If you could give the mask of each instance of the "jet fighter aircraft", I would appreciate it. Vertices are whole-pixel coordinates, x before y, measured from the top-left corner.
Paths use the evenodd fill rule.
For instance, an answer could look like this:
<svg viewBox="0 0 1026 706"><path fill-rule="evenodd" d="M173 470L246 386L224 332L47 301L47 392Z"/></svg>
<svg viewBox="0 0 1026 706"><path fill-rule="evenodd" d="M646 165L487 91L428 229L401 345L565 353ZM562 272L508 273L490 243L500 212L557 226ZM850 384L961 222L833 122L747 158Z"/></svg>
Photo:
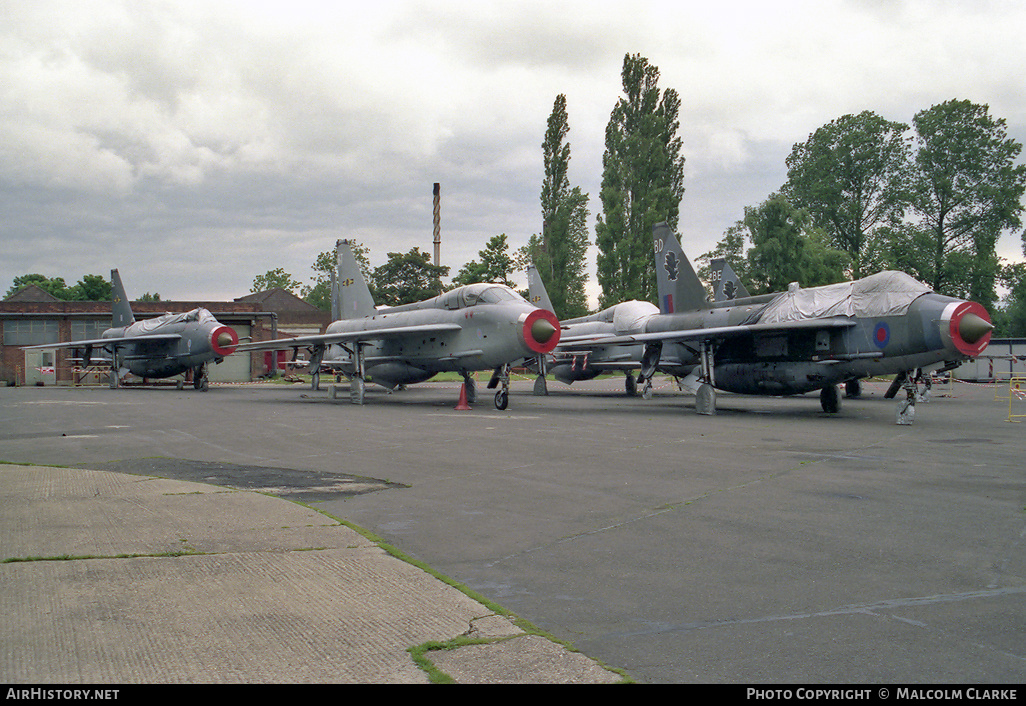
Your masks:
<svg viewBox="0 0 1026 706"><path fill-rule="evenodd" d="M625 375L625 389L628 395L635 395L638 387L633 372L639 369L643 346L602 345L601 338L605 336L620 336L644 331L643 326L648 317L659 313L659 309L651 303L633 300L616 304L597 313L560 322L562 333L560 342L549 356L539 356L539 373L535 383L535 394L546 394L545 376L550 373L559 381L569 385L576 381L590 380L607 371L622 371ZM532 265L527 268L530 301L551 310L551 304L538 269Z"/></svg>
<svg viewBox="0 0 1026 706"><path fill-rule="evenodd" d="M208 366L211 361L216 364L235 351L239 339L234 329L219 322L208 310L201 308L178 314L169 313L155 318L136 321L118 271L111 270L112 293L112 328L105 330L99 339L85 340L27 346L26 349L84 349L82 360L86 367L92 362L94 349L101 349L110 353L112 367L111 388L118 388L122 374L129 373L145 378L167 378L192 370L194 388L206 391L209 385Z"/></svg>
<svg viewBox="0 0 1026 706"><path fill-rule="evenodd" d="M901 272L886 271L852 282L802 289L795 283L784 293L711 302L670 228L663 222L653 228L661 314L646 318L644 332L602 340L601 344L645 345L639 378L649 387L656 369L681 377L694 373L700 381L696 406L700 414L715 413L715 389L747 394L790 395L820 390L821 406L828 414L840 410L839 385L878 375L899 375L908 397L899 409L898 423L909 423L914 416L916 370L951 370L965 360L979 355L989 343L992 327L987 311L977 303L940 295Z"/></svg>
<svg viewBox="0 0 1026 706"><path fill-rule="evenodd" d="M479 370L494 370L488 388L500 387L494 398L498 410L508 407L509 369L511 361L546 354L560 341L559 323L552 312L533 306L508 286L486 283L466 285L424 301L378 310L347 240L336 243L340 318L328 326L325 334L243 344L239 351L308 349L314 389L318 387L321 364L338 369L351 380L351 402L363 405L366 379L388 388L425 381L441 371L455 371L462 374L468 403L475 399L475 384L469 373Z"/></svg>

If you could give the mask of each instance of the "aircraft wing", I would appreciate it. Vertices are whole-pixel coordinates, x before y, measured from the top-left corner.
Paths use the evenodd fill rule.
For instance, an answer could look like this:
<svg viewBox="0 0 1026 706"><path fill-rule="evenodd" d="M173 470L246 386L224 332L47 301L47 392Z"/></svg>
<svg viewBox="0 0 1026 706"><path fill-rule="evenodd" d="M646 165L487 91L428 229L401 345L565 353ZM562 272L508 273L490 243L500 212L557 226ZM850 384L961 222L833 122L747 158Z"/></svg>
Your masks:
<svg viewBox="0 0 1026 706"><path fill-rule="evenodd" d="M26 350L35 349L55 349L84 348L90 346L96 347L115 346L138 343L175 341L181 339L181 334L153 334L148 335L95 339L26 346L21 347Z"/></svg>
<svg viewBox="0 0 1026 706"><path fill-rule="evenodd" d="M353 342L387 340L419 335L457 331L463 328L458 324L429 324L412 326L340 332L254 342L238 345L236 352L247 352L263 350L284 350L289 348L308 347Z"/></svg>
<svg viewBox="0 0 1026 706"><path fill-rule="evenodd" d="M812 319L766 324L745 324L717 327L685 329L612 336L600 334L592 337L584 336L575 337L571 339L578 347L587 342L594 346L617 345L627 345L657 341L666 342L678 342L700 340L721 340L762 333L786 333L791 331L848 328L856 325L854 320L844 317L835 317L824 319ZM568 339L564 339L560 341L561 345Z"/></svg>

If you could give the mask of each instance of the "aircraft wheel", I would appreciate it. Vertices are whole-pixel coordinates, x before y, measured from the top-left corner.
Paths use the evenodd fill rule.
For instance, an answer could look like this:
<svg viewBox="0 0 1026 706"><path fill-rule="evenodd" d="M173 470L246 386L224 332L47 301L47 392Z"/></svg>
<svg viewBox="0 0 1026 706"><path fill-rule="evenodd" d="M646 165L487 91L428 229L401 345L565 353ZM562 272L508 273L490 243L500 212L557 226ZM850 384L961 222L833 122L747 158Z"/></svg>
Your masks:
<svg viewBox="0 0 1026 706"><path fill-rule="evenodd" d="M208 391L209 387L209 380L205 375L200 382L199 390L204 392Z"/></svg>
<svg viewBox="0 0 1026 706"><path fill-rule="evenodd" d="M845 385L845 396L849 398L860 398L862 389L861 380L848 380Z"/></svg>
<svg viewBox="0 0 1026 706"><path fill-rule="evenodd" d="M496 393L495 398L495 405L496 409L501 410L507 409L508 405L508 394L505 390L501 390Z"/></svg>
<svg viewBox="0 0 1026 706"><path fill-rule="evenodd" d="M820 395L821 406L824 412L831 414L839 412L840 408L840 396L837 385L832 385L822 388Z"/></svg>
<svg viewBox="0 0 1026 706"><path fill-rule="evenodd" d="M637 395L637 382L633 375L629 371L626 375L625 384L625 390L627 395L632 397Z"/></svg>
<svg viewBox="0 0 1026 706"><path fill-rule="evenodd" d="M465 380L466 399L468 404L472 404L476 402L476 382L472 377L467 377Z"/></svg>

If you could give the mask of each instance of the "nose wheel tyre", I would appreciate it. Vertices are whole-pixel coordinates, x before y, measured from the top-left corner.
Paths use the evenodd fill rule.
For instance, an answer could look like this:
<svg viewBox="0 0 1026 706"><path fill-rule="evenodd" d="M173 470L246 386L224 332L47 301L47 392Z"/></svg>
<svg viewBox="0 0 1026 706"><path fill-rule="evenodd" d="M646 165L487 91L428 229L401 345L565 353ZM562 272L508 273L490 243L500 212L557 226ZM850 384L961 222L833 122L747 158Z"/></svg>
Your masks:
<svg viewBox="0 0 1026 706"><path fill-rule="evenodd" d="M508 394L505 390L501 390L496 393L494 401L496 409L501 410L507 409L508 405Z"/></svg>

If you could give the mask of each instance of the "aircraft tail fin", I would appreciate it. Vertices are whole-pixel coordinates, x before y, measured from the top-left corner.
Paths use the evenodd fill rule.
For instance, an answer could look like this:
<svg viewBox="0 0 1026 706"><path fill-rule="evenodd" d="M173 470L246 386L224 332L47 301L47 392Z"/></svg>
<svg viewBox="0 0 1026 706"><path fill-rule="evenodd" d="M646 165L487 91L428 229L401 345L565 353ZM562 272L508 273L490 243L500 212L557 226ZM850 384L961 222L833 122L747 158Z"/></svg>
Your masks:
<svg viewBox="0 0 1026 706"><path fill-rule="evenodd" d="M707 305L708 299L705 287L698 278L690 262L684 253L675 235L665 222L659 222L653 228L656 265L656 276L660 311L665 314L699 309Z"/></svg>
<svg viewBox="0 0 1026 706"><path fill-rule="evenodd" d="M126 327L136 322L131 308L129 300L117 269L111 269L112 296L112 327L117 328Z"/></svg>
<svg viewBox="0 0 1026 706"><path fill-rule="evenodd" d="M539 308L554 312L554 310L543 281L534 263L530 263L527 268L529 298L530 302Z"/></svg>
<svg viewBox="0 0 1026 706"><path fill-rule="evenodd" d="M336 259L338 291L338 311L339 319L347 319L360 318L373 315L376 310L371 293L353 253L350 241L346 240L339 240L336 244Z"/></svg>
<svg viewBox="0 0 1026 706"><path fill-rule="evenodd" d="M341 313L340 294L339 290L340 288L337 275L337 264L335 268L331 270L330 277L330 301L331 321L336 321L341 319Z"/></svg>
<svg viewBox="0 0 1026 706"><path fill-rule="evenodd" d="M749 293L725 259L720 258L710 260L715 302L751 297Z"/></svg>

